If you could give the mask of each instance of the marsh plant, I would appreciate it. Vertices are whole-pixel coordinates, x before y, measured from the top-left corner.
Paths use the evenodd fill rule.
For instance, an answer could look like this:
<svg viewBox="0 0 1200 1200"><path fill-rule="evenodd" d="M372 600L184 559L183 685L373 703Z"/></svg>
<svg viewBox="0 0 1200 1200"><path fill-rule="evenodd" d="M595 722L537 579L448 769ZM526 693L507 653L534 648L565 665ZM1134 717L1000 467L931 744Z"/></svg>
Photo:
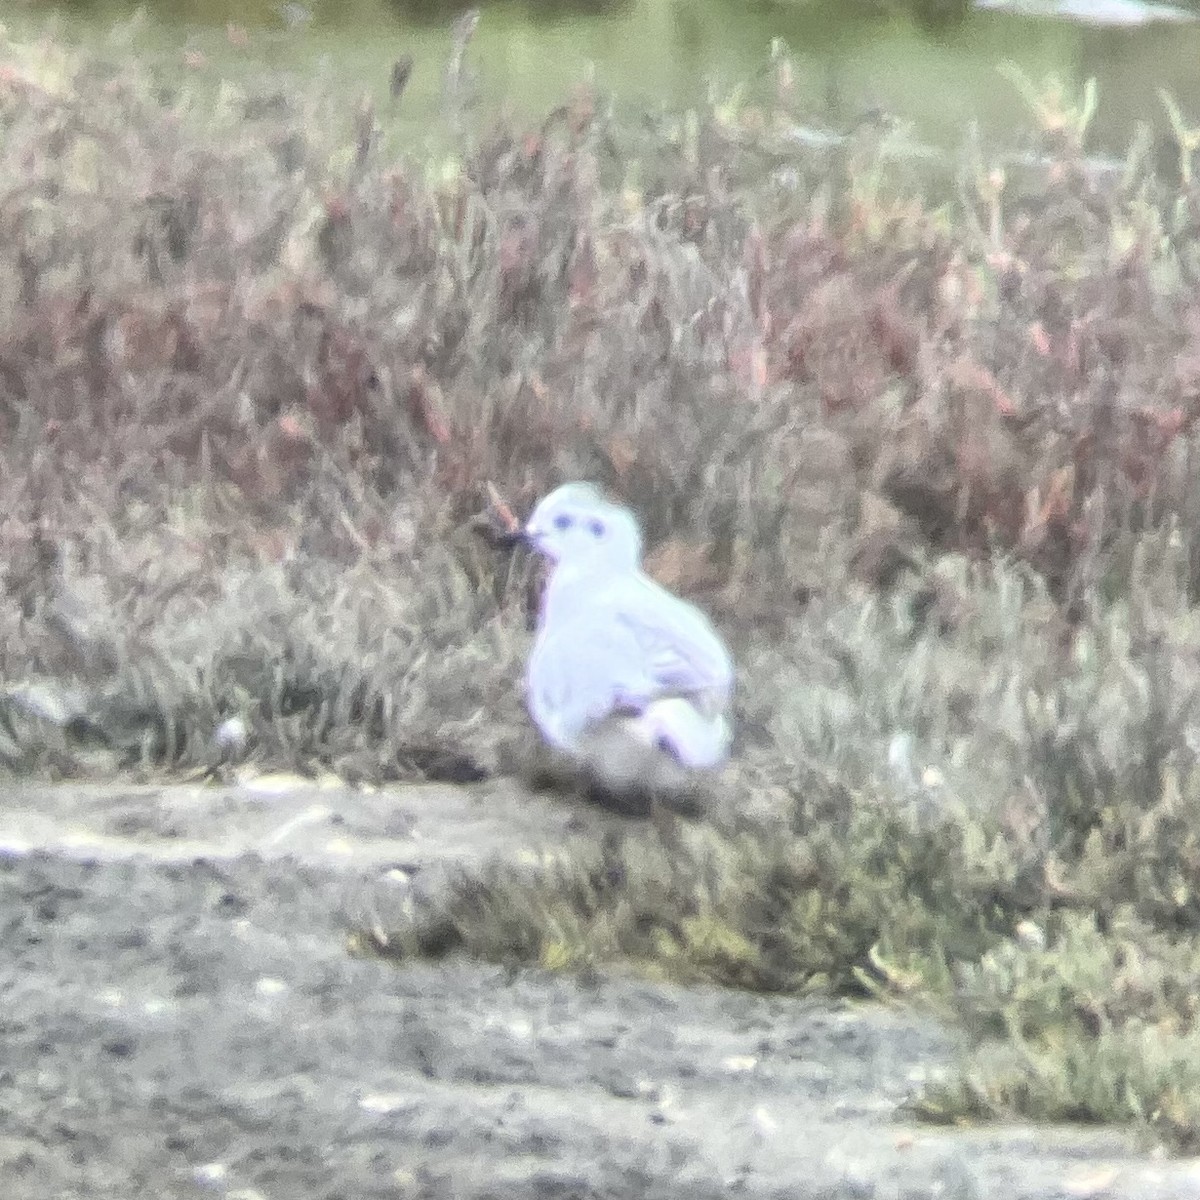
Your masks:
<svg viewBox="0 0 1200 1200"><path fill-rule="evenodd" d="M626 969L755 989L904 997L958 1012L974 1050L914 1103L937 1120L1003 1114L1137 1121L1178 1147L1197 1142L1196 943L1200 873L1199 617L1200 207L1186 116L1170 105L1177 154L1139 141L1116 170L1087 157L1087 122L1099 99L1029 86L1025 154L1010 159L969 144L933 172L877 129L818 144L799 139L780 52L757 85L699 112L633 121L585 86L539 123L466 122L446 152L404 153L391 109L282 78L237 84L198 60L160 74L48 43L0 45L0 755L6 771L64 777L288 767L366 781L483 778L524 770L536 742L518 695L535 573L523 556L483 535L498 507L520 513L563 479L592 479L635 508L647 528L650 571L712 612L739 662L736 753L702 821L662 818L457 880L404 924L359 939L395 956L457 952L548 967Z"/></svg>

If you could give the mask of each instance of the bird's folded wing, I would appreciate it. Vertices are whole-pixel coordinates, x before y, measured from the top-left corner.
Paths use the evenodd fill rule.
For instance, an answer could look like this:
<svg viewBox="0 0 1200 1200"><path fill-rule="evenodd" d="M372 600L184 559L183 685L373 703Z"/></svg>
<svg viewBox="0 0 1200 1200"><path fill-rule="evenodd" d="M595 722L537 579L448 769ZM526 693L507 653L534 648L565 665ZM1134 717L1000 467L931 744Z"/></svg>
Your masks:
<svg viewBox="0 0 1200 1200"><path fill-rule="evenodd" d="M624 710L638 711L657 689L648 672L639 644L628 629L597 614L591 620L586 612L541 633L536 642L527 667L526 688L530 711L543 734L556 745L569 748L588 727Z"/></svg>
<svg viewBox="0 0 1200 1200"><path fill-rule="evenodd" d="M700 610L662 588L647 577L639 574L612 581L597 598L597 605L607 611L615 622L628 630L640 648L647 670L660 693L690 696L707 707L723 708L727 703L733 686L734 670L728 650L708 619Z"/></svg>

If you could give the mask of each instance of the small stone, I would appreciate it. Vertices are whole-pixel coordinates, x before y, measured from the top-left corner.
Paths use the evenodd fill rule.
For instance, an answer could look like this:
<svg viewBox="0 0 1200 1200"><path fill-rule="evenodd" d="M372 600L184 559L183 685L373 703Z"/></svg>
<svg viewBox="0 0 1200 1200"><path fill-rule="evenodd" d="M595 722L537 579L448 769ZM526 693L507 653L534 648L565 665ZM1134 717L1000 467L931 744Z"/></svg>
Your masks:
<svg viewBox="0 0 1200 1200"><path fill-rule="evenodd" d="M246 722L241 716L235 716L227 719L218 726L214 734L213 741L217 748L228 754L239 755L245 751L249 740L249 730Z"/></svg>

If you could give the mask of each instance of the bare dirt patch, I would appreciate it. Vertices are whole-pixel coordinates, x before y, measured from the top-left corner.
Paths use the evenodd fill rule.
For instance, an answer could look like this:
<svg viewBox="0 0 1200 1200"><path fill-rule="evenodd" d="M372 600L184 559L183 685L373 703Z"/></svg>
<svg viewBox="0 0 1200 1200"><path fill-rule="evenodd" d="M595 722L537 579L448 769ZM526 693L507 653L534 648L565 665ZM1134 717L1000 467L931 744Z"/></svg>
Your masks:
<svg viewBox="0 0 1200 1200"><path fill-rule="evenodd" d="M1184 1197L1200 1186L1196 1165L1139 1158L1126 1138L1112 1131L1019 1127L943 1131L908 1123L899 1108L918 1080L950 1057L952 1040L928 1020L901 1011L673 987L609 976L573 977L454 961L397 965L348 953L348 933L370 904L448 866L537 852L574 830L598 829L614 818L491 784L477 788L411 787L372 793L324 789L9 787L0 816L5 921L1 974L5 1060L0 1165L10 1197L240 1196L287 1197L727 1196Z"/></svg>

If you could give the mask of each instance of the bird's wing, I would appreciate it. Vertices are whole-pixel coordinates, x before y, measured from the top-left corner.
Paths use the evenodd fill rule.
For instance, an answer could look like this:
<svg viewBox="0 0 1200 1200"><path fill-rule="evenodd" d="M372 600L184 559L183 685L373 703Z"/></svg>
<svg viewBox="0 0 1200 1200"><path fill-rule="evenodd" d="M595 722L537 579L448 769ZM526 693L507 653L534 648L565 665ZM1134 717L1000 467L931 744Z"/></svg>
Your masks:
<svg viewBox="0 0 1200 1200"><path fill-rule="evenodd" d="M558 747L570 750L590 727L622 711L638 712L655 693L657 686L647 670L640 646L630 630L616 622L604 619L604 613L583 610L542 627L535 642L526 670L526 699L533 719L547 740Z"/></svg>
<svg viewBox="0 0 1200 1200"><path fill-rule="evenodd" d="M613 621L629 632L635 640L658 693L689 696L716 712L726 707L733 687L734 670L729 651L707 617L696 607L669 592L640 572L610 581L595 598L596 605L609 613Z"/></svg>

